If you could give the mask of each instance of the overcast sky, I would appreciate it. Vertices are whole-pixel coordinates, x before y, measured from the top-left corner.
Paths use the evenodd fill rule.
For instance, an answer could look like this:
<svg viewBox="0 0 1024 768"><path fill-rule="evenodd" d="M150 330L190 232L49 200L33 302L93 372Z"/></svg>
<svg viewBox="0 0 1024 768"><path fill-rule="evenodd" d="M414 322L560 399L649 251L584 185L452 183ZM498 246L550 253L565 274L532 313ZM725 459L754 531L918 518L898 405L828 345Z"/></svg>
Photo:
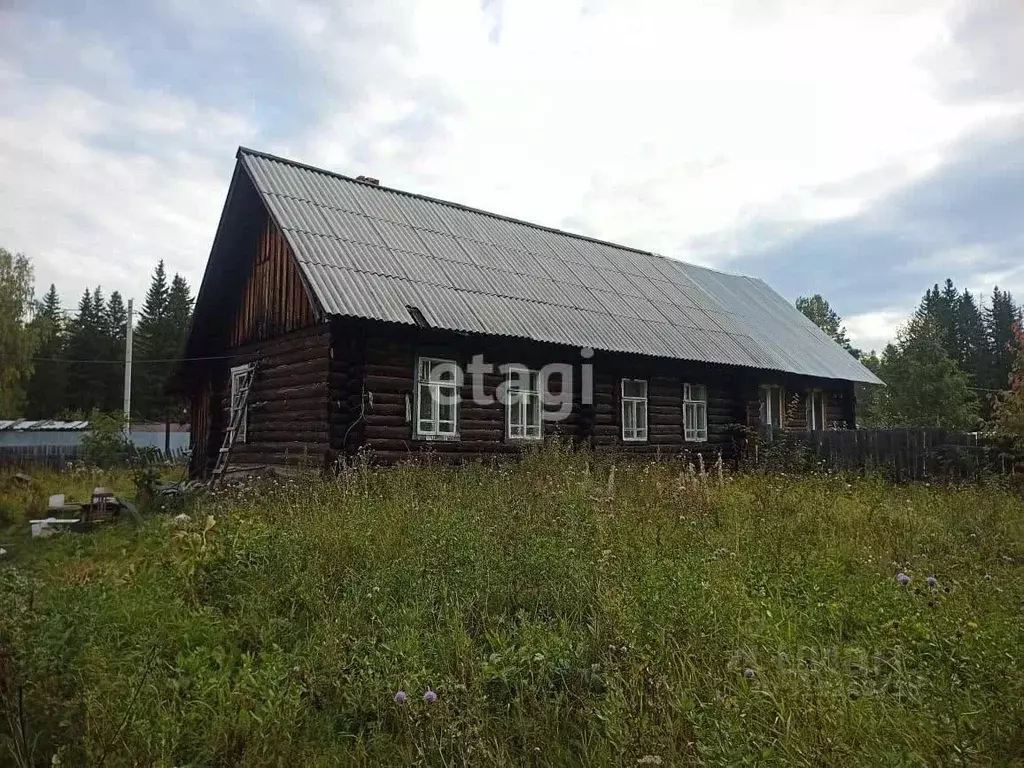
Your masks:
<svg viewBox="0 0 1024 768"><path fill-rule="evenodd" d="M1024 5L1019 0L790 2L786 0L618 2L611 0L353 0L335 5L297 0L110 0L100 3L0 0L0 245L33 256L40 293L53 281L70 308L88 284L141 299L158 258L199 286L239 144L347 173L373 175L386 184L764 279L788 298L821 291L843 315L856 343L869 348L883 344L930 284L946 277L987 294L996 283L1024 299Z"/></svg>

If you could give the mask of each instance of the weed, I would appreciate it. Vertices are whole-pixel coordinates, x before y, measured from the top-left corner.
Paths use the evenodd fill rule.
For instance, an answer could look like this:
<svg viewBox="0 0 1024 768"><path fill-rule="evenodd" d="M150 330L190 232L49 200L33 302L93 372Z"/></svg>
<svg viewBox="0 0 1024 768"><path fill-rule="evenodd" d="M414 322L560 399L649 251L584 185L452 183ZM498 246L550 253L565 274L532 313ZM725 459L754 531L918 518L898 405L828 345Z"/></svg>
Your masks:
<svg viewBox="0 0 1024 768"><path fill-rule="evenodd" d="M1020 639L1024 634L1024 511L1018 498L991 487L894 486L876 478L719 474L718 468L626 460L555 447L531 452L518 465L347 467L335 481L271 480L219 490L194 502L188 523L153 516L143 524L24 543L25 555L0 570L0 686L23 692L24 729L0 719L0 746L13 755L30 744L33 761L78 765L188 764L663 765L1005 764L1021 758L1024 708Z"/></svg>

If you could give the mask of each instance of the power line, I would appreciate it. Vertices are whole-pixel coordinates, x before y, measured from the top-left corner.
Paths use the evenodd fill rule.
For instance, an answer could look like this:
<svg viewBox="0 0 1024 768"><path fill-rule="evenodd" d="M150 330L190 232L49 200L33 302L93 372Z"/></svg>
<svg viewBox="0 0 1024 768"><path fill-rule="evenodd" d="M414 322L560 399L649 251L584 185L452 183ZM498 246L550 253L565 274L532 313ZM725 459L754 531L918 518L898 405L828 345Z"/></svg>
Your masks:
<svg viewBox="0 0 1024 768"><path fill-rule="evenodd" d="M133 359L132 365L147 364L174 363L213 360L224 360L237 358L239 355L220 355L216 356L181 358L147 359ZM119 359L115 360L105 359L73 359L57 357L44 357L42 358L32 358L32 362L50 362L96 364L109 364L124 365L126 361Z"/></svg>

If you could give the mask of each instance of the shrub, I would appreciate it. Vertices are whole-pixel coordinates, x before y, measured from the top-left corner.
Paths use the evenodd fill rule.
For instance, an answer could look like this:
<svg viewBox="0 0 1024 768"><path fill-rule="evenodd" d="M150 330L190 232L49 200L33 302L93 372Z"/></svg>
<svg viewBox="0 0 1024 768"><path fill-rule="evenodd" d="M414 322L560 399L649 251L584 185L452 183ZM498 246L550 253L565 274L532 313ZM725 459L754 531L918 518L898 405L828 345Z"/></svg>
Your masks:
<svg viewBox="0 0 1024 768"><path fill-rule="evenodd" d="M83 437L81 443L83 460L95 466L106 469L116 466L126 466L133 452L133 445L124 434L124 421L112 415L95 412L90 419L90 429Z"/></svg>

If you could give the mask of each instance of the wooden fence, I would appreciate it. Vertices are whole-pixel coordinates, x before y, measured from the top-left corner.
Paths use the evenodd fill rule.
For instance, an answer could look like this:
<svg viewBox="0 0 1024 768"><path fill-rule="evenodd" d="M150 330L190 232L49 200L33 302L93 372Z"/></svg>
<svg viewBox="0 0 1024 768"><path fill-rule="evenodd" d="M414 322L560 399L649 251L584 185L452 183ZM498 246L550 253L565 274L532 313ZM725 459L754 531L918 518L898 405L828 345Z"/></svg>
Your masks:
<svg viewBox="0 0 1024 768"><path fill-rule="evenodd" d="M0 446L0 467L35 468L42 467L59 470L65 469L69 463L82 459L81 445L30 445L10 446ZM177 448L166 454L162 449L156 449L164 459L172 461L182 460L188 453L184 448Z"/></svg>
<svg viewBox="0 0 1024 768"><path fill-rule="evenodd" d="M793 464L824 466L831 469L879 471L897 481L918 480L976 480L984 474L1010 474L1021 470L1021 456L1016 454L1009 440L979 433L958 433L939 428L907 428L903 429L869 429L802 432L794 431L777 432L768 439L763 436L757 443L755 461L759 464L775 461Z"/></svg>

